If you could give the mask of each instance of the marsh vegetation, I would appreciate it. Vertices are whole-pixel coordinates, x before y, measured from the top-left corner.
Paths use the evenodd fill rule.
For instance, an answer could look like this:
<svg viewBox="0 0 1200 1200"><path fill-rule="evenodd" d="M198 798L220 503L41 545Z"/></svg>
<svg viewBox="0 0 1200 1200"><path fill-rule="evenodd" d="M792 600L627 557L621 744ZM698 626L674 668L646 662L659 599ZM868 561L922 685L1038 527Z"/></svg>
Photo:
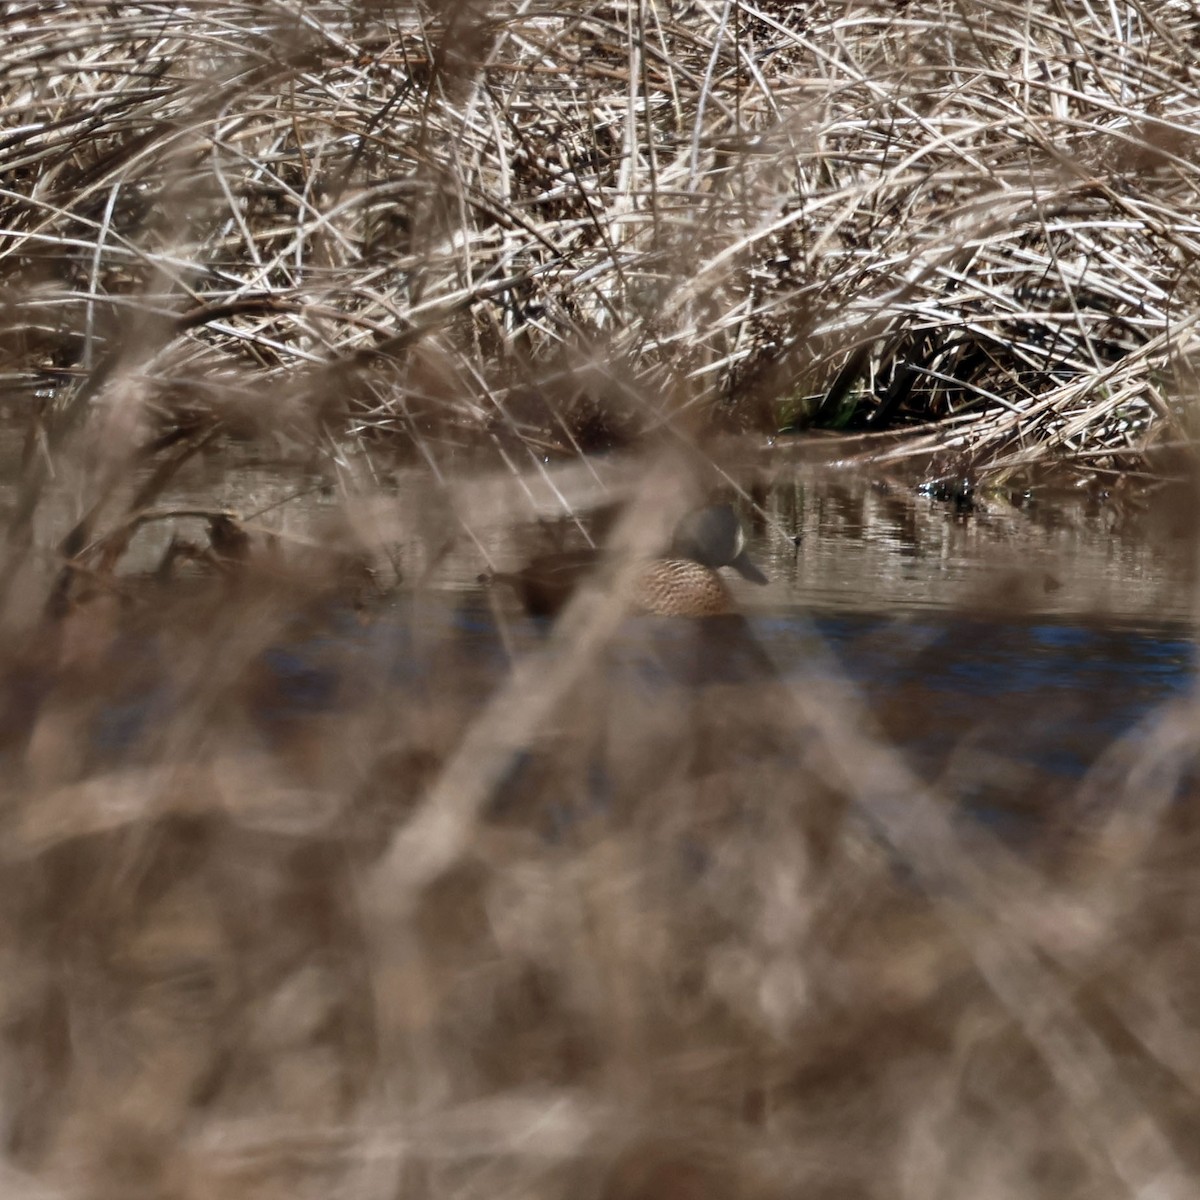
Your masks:
<svg viewBox="0 0 1200 1200"><path fill-rule="evenodd" d="M1190 644L1196 533L1194 419L1200 18L1190 2L763 3L95 4L8 4L0 16L0 673L4 872L0 884L0 1178L5 1195L93 1198L563 1196L634 1200L716 1197L1184 1197L1196 1191L1195 756ZM493 578L533 551L609 545L612 576L666 545L680 516L716 494L735 503L775 583L733 623L631 621L613 590L583 589L555 622L527 619ZM972 708L973 662L1016 628L1065 678ZM1092 740L1069 773L1031 771L1026 750L1095 700ZM1011 839L979 816L980 779L988 802L1036 819L1036 836ZM883 643L896 674L879 688L852 665ZM1071 639L1130 668L1088 672ZM949 637L923 623L933 603L957 610ZM821 603L867 625L807 621ZM1112 616L1137 617L1137 637L1109 633ZM1136 705L1100 702L1128 685Z"/></svg>

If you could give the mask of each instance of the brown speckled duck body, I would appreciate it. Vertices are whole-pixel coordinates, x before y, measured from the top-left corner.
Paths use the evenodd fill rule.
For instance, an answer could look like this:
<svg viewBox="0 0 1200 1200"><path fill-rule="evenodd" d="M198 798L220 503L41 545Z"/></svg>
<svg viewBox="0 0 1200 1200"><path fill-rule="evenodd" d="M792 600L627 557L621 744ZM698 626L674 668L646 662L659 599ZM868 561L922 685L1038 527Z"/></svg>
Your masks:
<svg viewBox="0 0 1200 1200"><path fill-rule="evenodd" d="M718 571L727 565L752 582L764 585L768 580L746 555L744 531L736 514L729 505L716 505L690 512L679 524L667 555L647 562L636 578L631 599L636 608L647 613L666 616L701 617L728 615L736 611L733 599ZM566 604L576 587L596 568L603 554L599 550L589 549L540 556L516 573L497 573L492 579L510 584L532 616L553 616Z"/></svg>
<svg viewBox="0 0 1200 1200"><path fill-rule="evenodd" d="M644 612L667 616L704 617L728 614L735 611L729 591L716 570L695 561L683 559L660 559L646 564L636 579L633 598L635 606Z"/></svg>

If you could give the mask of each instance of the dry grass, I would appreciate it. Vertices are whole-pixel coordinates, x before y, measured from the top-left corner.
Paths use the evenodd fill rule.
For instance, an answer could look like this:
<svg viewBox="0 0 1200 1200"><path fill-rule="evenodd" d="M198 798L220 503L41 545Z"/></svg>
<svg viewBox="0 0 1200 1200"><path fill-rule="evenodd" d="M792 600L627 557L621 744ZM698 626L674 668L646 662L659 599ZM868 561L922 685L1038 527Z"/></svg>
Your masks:
<svg viewBox="0 0 1200 1200"><path fill-rule="evenodd" d="M632 636L606 598L582 593L548 635L502 645L424 585L448 556L489 554L481 529L501 515L627 502L616 537L631 557L661 542L679 510L743 460L716 432L845 425L874 457L932 455L948 475L1012 474L1051 460L1092 479L1131 468L1190 478L1197 17L1189 4L914 5L221 5L9 5L0 19L0 367L15 433L0 580L1 813L0 1176L6 1197L564 1197L635 1200L723 1197L1185 1197L1197 1192L1193 800L1195 705L1182 700L1113 748L1067 806L1063 835L1028 859L955 822L953 781L918 779L850 687L798 694L738 624ZM308 528L289 524L289 493L331 493ZM245 483L264 457L282 462L282 496ZM636 444L637 454L598 463L588 451Z"/></svg>
<svg viewBox="0 0 1200 1200"><path fill-rule="evenodd" d="M953 415L953 432L933 435L949 467L1019 469L1051 456L1088 470L1142 466L1154 447L1187 442L1195 320L1196 90L1189 66L1200 36L1191 6L1162 0L1116 6L910 5L510 5L457 2L423 8L242 6L11 6L5 18L0 265L4 272L8 393L55 394L66 408L128 380L157 421L248 420L275 431L317 423L417 441L437 430L454 442L504 441L574 452L623 442L669 419L677 428L832 425L886 431Z"/></svg>
<svg viewBox="0 0 1200 1200"><path fill-rule="evenodd" d="M370 602L344 567L347 541L401 540L351 507L299 554L256 546L164 583L124 578L124 598L75 580L63 614L6 636L3 927L3 1148L6 1194L94 1197L457 1196L727 1197L1192 1195L1196 1166L1193 930L1195 703L1182 700L1112 747L1075 796L1044 796L1060 815L1060 833L1027 859L954 820L954 781L918 779L849 686L794 691L737 621L629 628L606 597L582 593L548 634L520 647L512 668L474 618L419 591ZM632 501L631 536L663 502L653 493ZM443 496L399 520L436 530ZM477 480L456 493L468 511Z"/></svg>

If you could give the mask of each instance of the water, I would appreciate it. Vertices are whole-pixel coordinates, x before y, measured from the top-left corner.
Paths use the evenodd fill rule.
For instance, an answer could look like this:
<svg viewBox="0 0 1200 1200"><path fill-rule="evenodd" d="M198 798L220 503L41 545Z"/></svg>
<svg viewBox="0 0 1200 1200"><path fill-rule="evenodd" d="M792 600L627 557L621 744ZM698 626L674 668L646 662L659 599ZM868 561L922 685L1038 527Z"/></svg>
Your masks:
<svg viewBox="0 0 1200 1200"><path fill-rule="evenodd" d="M852 688L872 725L862 733L888 741L918 775L949 801L1011 840L1024 840L1062 813L1064 804L1106 752L1122 738L1135 751L1160 706L1188 694L1194 684L1198 657L1189 626L1181 622L1019 613L1005 619L923 607L903 614L771 605L753 610L742 628L697 639L697 630L720 629L708 623L632 617L621 627L598 669L589 671L579 686L594 689L598 673L605 673L600 701L585 700L588 724L626 726L617 753L630 757L630 740L650 742L660 724L686 721L690 694L711 687L734 689L702 736L766 719L783 729L768 742L755 741L734 765L758 769L757 753L789 760L793 729L772 689L777 678L818 701L833 689ZM479 711L508 676L509 658L489 598L477 591L453 599L411 598L388 610L366 629L349 622L332 637L271 651L268 662L281 683L268 722L285 729L348 695L340 680L348 673L427 704L457 688L467 710ZM508 642L519 655L545 646L549 622L504 614ZM523 754L506 781L501 807L510 807L538 773ZM593 799L609 794L605 768L593 762L587 767ZM665 757L682 753L672 742Z"/></svg>
<svg viewBox="0 0 1200 1200"><path fill-rule="evenodd" d="M750 550L772 581L764 588L729 580L748 620L747 654L712 638L706 647L671 647L692 637L687 623L633 619L619 633L605 668L650 715L679 680L679 654L691 655L687 683L728 682L756 662L755 643L764 650L772 672L813 696L835 683L854 687L878 735L897 748L919 775L965 809L1003 829L1022 828L1077 785L1114 741L1134 739L1159 706L1190 691L1197 667L1191 620L1195 586L1192 530L1165 504L1147 520L1093 497L1035 500L980 497L970 509L865 477L795 476L761 494L766 512L751 529ZM445 556L443 572L417 593L402 593L365 627L346 612L321 633L275 646L265 654L257 716L270 743L285 742L315 716L369 704L389 691L419 702L457 691L467 713L479 710L508 676L510 656L542 647L548 626L515 612L502 586L490 594L479 582L479 546L501 570L518 564L547 534L504 513L494 526L475 529L475 540ZM111 749L133 742L172 704L159 690L149 709L129 696L116 697L94 735Z"/></svg>
<svg viewBox="0 0 1200 1200"><path fill-rule="evenodd" d="M826 685L851 683L874 724L874 733L889 740L919 774L965 810L1008 833L1021 834L1074 791L1113 744L1125 738L1133 750L1159 707L1190 692L1197 672L1193 631L1195 531L1187 509L1160 497L1157 509L1135 511L1104 496L978 497L968 511L916 491L859 477L796 478L761 495L767 515L753 526L749 549L773 581L764 589L730 580L755 636L784 680L817 696ZM463 607L477 631L487 620L476 592Z"/></svg>

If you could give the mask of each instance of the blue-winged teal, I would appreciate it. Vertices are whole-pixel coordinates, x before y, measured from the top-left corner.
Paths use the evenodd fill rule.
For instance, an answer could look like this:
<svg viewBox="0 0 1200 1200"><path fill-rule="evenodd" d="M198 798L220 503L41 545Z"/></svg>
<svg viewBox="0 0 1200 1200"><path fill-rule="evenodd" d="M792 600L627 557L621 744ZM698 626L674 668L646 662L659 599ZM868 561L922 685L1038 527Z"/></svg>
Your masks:
<svg viewBox="0 0 1200 1200"><path fill-rule="evenodd" d="M680 522L667 554L647 562L635 581L633 603L642 611L659 615L699 617L727 614L735 611L731 596L718 571L727 565L752 582L765 585L767 578L746 555L744 531L736 514L729 505L715 505L692 512ZM491 579L512 584L528 613L539 616L554 615L563 607L581 581L597 566L604 552L595 548L540 555L516 573L496 573Z"/></svg>

